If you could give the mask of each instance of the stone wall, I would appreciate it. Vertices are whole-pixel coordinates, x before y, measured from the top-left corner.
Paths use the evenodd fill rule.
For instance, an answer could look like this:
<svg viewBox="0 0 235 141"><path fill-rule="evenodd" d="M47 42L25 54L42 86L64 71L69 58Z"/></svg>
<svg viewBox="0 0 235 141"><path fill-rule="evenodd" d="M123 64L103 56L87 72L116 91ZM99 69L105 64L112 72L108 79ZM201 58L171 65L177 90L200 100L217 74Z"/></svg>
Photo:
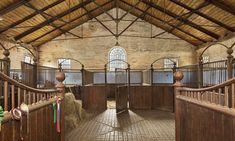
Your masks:
<svg viewBox="0 0 235 141"><path fill-rule="evenodd" d="M78 60L82 62L85 66L85 68L99 68L103 69L105 64L108 60L108 56L110 49L116 44L116 39L103 27L98 23L93 20L80 26L70 31L85 38L81 39L78 39L71 35L67 34L59 37L43 45L39 49L39 57L40 65L50 66L57 67L57 60L60 58L73 58ZM139 20L131 26L118 40L121 47L125 49L127 53L127 61L131 64L131 68L138 69L142 69L149 68L151 63L155 60L161 57L174 57L179 58L179 66L193 64L196 60L195 47L188 43L172 35L167 33L163 35L156 39L149 38L152 32L154 35L164 31L160 29L155 27L151 27L151 25L141 20ZM119 25L119 34L129 23L130 25L131 21L122 21ZM108 26L115 33L115 23L112 21L107 21L103 23ZM101 20L106 20L109 18L104 14L98 17ZM76 63L72 61L72 68L80 68L80 66ZM130 15L125 18L125 20L132 20L136 17ZM108 35L108 37L95 37L101 35ZM160 62L159 66L163 66L163 62ZM128 36L140 36L138 37L126 37Z"/></svg>
<svg viewBox="0 0 235 141"><path fill-rule="evenodd" d="M11 69L21 69L21 61L24 61L24 59L26 55L32 57L33 59L33 57L28 50L25 49L20 47L16 47L10 50L10 55L9 57L11 61ZM13 43L6 40L0 40L0 41L4 46L4 47L8 49L16 45L16 44ZM2 47L1 49L0 47L0 57L1 59L4 58L3 51ZM36 55L36 51L31 47L29 48L34 54L35 55Z"/></svg>
<svg viewBox="0 0 235 141"><path fill-rule="evenodd" d="M227 59L227 49L224 47L218 44L214 44L216 45L213 45L209 48L203 53L203 56L209 56L209 61L212 61L223 60ZM225 38L219 42L229 47L234 43L235 43L235 34L231 34L229 37ZM197 50L198 57L208 45L204 45ZM235 51L234 51L232 55L235 56ZM235 50L235 48L234 46L233 50Z"/></svg>

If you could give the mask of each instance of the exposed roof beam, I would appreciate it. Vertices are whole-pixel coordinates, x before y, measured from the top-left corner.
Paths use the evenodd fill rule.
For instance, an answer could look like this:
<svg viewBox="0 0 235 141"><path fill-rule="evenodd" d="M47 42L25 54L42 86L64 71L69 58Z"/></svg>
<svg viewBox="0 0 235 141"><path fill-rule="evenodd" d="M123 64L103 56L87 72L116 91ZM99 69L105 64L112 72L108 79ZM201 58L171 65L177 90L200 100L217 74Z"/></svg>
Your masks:
<svg viewBox="0 0 235 141"><path fill-rule="evenodd" d="M55 21L56 20L57 20L75 11L80 8L81 8L86 5L92 2L94 0L87 0L83 2L61 13L56 16L51 18L48 20L43 22L28 30L20 34L15 37L15 40L18 40L32 33L37 30L38 30L43 27Z"/></svg>
<svg viewBox="0 0 235 141"><path fill-rule="evenodd" d="M76 25L75 25L68 30L71 30L87 22L89 20L86 20L82 22ZM48 39L48 40L41 42L43 43L37 44L37 46L41 46L41 45L46 43L46 42L50 41L55 38L61 35L62 33L58 35L57 36L52 38L53 39ZM94 9L89 11L89 13L95 12L95 11L99 9L98 7ZM104 6L114 1L109 1L105 3L100 6ZM98 14L97 13L93 13L96 14L98 15L94 15L94 17L96 17L102 14L103 14L103 12ZM114 8L114 6L108 9L106 10L109 10L113 8ZM77 19L81 18L80 15ZM109 36L114 36L112 35L106 35ZM38 42L37 40L36 42Z"/></svg>
<svg viewBox="0 0 235 141"><path fill-rule="evenodd" d="M58 28L61 28L64 26L65 26L69 23L66 23L64 24L60 26L59 26L56 28L46 33L45 33L38 37L29 42L26 42L29 44L38 40L55 31L59 29ZM68 22L71 23L83 17L84 15L85 17L88 13L95 12L93 11L100 9L97 7L91 10L90 11L78 16L78 17L75 18ZM112 2L113 1L109 1L105 3L100 6L104 6Z"/></svg>
<svg viewBox="0 0 235 141"><path fill-rule="evenodd" d="M97 6L105 13L113 20L115 20L115 18L104 9L100 4L95 1L93 1L96 5Z"/></svg>
<svg viewBox="0 0 235 141"><path fill-rule="evenodd" d="M50 17L54 17L50 15L45 13L45 12L42 11L33 6L32 4L28 3L26 4L25 5L33 9L34 10L39 14L46 20L48 20L48 18L44 15L49 15ZM60 28L58 28L61 32L66 32L70 34L79 38L81 38L81 37L75 34L68 31L66 31ZM49 24L54 28L57 28L57 25L56 26L53 22Z"/></svg>
<svg viewBox="0 0 235 141"><path fill-rule="evenodd" d="M23 5L26 3L27 3L31 0L18 0L18 1L13 3L5 8L0 10L0 15L2 16L10 12Z"/></svg>
<svg viewBox="0 0 235 141"><path fill-rule="evenodd" d="M129 14L136 6L137 8L137 5L142 1L138 1L135 5L133 5L130 9L126 11L126 13L122 15L119 19L120 22L127 14Z"/></svg>
<svg viewBox="0 0 235 141"><path fill-rule="evenodd" d="M193 15L197 10L199 10L204 7L208 6L210 4L208 2L204 2L201 4L196 8L189 12L187 16L183 17L186 19L187 19ZM167 32L171 33L172 32L173 32L175 28L174 27L168 30L157 34L158 35L153 36L153 38L154 38L163 34ZM181 22L180 22L176 25L174 26L179 27L183 25L185 25ZM179 16L182 17L186 14L182 14L182 15ZM168 20L170 21L167 21L168 24L171 20Z"/></svg>
<svg viewBox="0 0 235 141"><path fill-rule="evenodd" d="M0 29L0 33L2 33L18 25L19 25L24 22L32 18L38 14L38 12L35 12L31 14L20 20L13 23L5 28L1 30ZM41 9L41 11L45 11L61 3L65 1L66 0L59 0Z"/></svg>
<svg viewBox="0 0 235 141"><path fill-rule="evenodd" d="M188 25L204 33L205 34L206 34L216 39L220 38L219 37L219 35L215 34L215 33L204 28L199 26L196 24L188 20L181 17L179 19L179 21L182 21L183 23ZM143 0L142 2L153 7L153 8L166 14L174 18L177 17L179 17L179 15L176 14L157 5L154 3L150 2L146 0Z"/></svg>
<svg viewBox="0 0 235 141"><path fill-rule="evenodd" d="M147 11L152 7L148 6L142 13L141 15L140 15L134 20L122 31L120 31L122 32L117 35L120 36L127 30L127 29L131 27L131 25L133 25L137 20L141 18L141 19L145 19L144 18L147 13Z"/></svg>
<svg viewBox="0 0 235 141"><path fill-rule="evenodd" d="M215 23L220 26L224 28L233 32L235 31L235 28L233 28L215 19L205 14L200 12L201 11L195 11L194 10L194 9L181 2L177 0L169 0L172 2L190 11L193 11L195 12L193 13L195 13L204 18L214 23Z"/></svg>
<svg viewBox="0 0 235 141"><path fill-rule="evenodd" d="M91 15L91 13L89 13L89 12L84 5L83 9L88 13L87 15L91 20L92 18L97 19L95 20L99 23L107 30L114 36L116 36L116 34L111 31L113 30L110 29L97 18ZM99 8L100 8L100 6L96 6ZM104 10L103 12L105 13Z"/></svg>
<svg viewBox="0 0 235 141"><path fill-rule="evenodd" d="M188 35L202 42L207 42L207 41L196 36L183 30L180 28L175 26L175 25L169 23L165 23L168 25L175 28L180 31L186 34L187 35ZM163 22L165 21L161 19L150 13L147 13L147 15L159 21ZM129 6L133 6L131 4L125 1L121 0L119 0ZM137 7L134 9L138 9L136 10L143 12L143 10ZM166 30L165 28L164 30Z"/></svg>
<svg viewBox="0 0 235 141"><path fill-rule="evenodd" d="M235 15L235 9L232 9L232 7L228 7L230 6L223 4L225 3L222 3L218 0L210 0L208 1L217 7L219 7L219 8L232 14L233 15Z"/></svg>

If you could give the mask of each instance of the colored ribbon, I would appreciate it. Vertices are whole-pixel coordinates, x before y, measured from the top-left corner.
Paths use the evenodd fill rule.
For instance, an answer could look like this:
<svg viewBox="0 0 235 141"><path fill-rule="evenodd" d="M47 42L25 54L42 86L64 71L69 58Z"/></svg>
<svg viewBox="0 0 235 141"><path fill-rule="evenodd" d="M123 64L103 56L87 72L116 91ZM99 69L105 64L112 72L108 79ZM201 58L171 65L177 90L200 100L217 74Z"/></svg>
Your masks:
<svg viewBox="0 0 235 141"><path fill-rule="evenodd" d="M1 105L0 108L0 132L1 130L1 123L4 117L3 109Z"/></svg>
<svg viewBox="0 0 235 141"><path fill-rule="evenodd" d="M61 116L60 118L61 114L61 106L60 108L61 104L61 98L58 98L57 101L57 132L60 133L61 131L60 126L60 122Z"/></svg>
<svg viewBox="0 0 235 141"><path fill-rule="evenodd" d="M57 112L56 109L57 108L56 103L53 103L53 110L54 118L54 122L55 124L57 119L56 112Z"/></svg>

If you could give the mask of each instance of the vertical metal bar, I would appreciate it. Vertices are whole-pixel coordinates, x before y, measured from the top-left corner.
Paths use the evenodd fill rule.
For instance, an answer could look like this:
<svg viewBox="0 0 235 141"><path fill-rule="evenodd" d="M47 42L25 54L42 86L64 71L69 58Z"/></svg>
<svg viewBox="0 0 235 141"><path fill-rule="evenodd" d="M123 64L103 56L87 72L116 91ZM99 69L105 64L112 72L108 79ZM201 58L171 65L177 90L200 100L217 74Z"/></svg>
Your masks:
<svg viewBox="0 0 235 141"><path fill-rule="evenodd" d="M221 105L221 94L222 90L223 89L219 88L218 99L219 103L217 104Z"/></svg>
<svg viewBox="0 0 235 141"><path fill-rule="evenodd" d="M25 104L29 104L27 102L27 91L25 89L24 92L23 97L24 97L23 101Z"/></svg>

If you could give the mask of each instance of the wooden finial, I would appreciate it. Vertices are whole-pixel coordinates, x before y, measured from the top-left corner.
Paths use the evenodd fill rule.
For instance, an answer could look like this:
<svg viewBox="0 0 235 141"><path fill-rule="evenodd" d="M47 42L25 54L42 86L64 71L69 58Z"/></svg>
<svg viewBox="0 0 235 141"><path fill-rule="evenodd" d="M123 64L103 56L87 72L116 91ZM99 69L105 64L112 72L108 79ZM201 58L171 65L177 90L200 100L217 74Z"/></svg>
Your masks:
<svg viewBox="0 0 235 141"><path fill-rule="evenodd" d="M175 85L181 85L181 80L182 80L184 76L182 72L183 71L176 71L174 74Z"/></svg>

